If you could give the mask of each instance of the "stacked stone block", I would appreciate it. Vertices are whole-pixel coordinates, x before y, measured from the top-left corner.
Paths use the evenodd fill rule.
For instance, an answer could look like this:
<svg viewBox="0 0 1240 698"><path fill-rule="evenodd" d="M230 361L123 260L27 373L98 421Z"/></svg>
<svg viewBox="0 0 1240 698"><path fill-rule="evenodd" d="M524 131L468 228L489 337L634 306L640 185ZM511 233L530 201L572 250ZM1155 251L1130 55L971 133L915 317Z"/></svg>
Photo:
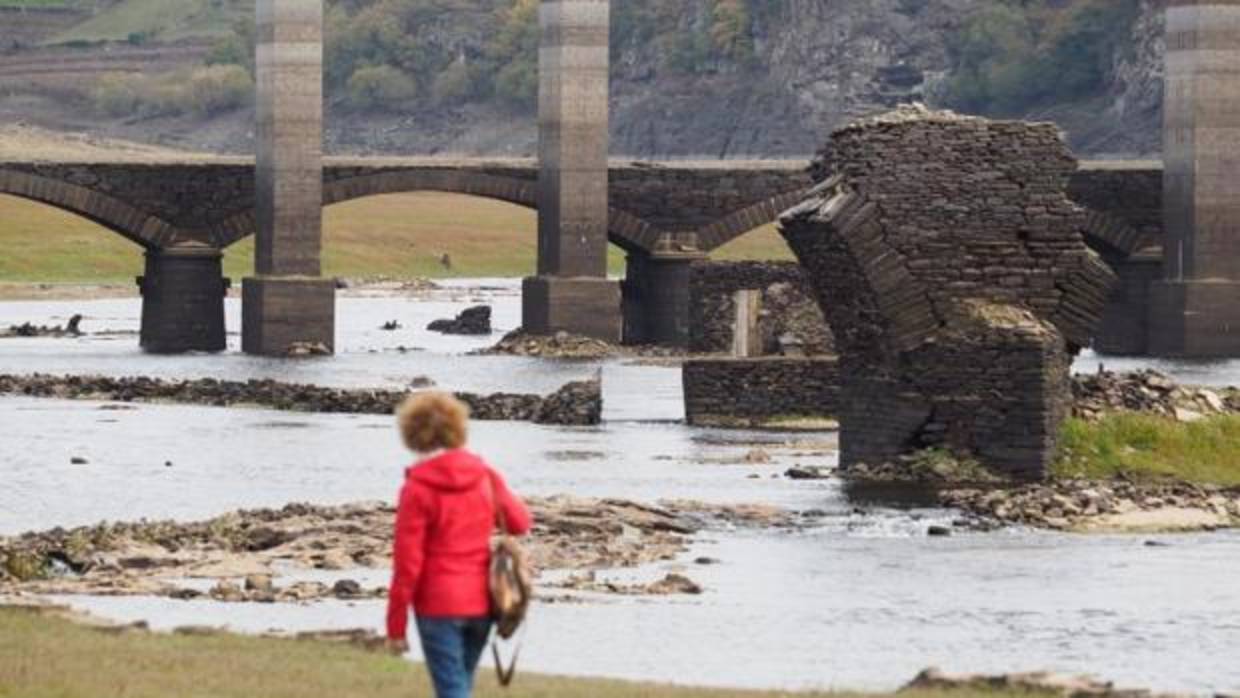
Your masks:
<svg viewBox="0 0 1240 698"><path fill-rule="evenodd" d="M840 407L839 362L833 357L791 359L772 357L768 358L721 360L695 360L686 362L682 370L687 421L695 425L743 424L765 421L783 417L835 417Z"/></svg>
<svg viewBox="0 0 1240 698"><path fill-rule="evenodd" d="M1065 187L1076 165L1054 125L991 121L910 107L852 124L836 131L811 168L819 184L804 203L783 214L781 229L812 281L840 351L842 376L841 443L843 465L881 462L918 448L937 446L979 458L999 470L1024 478L1043 474L1053 458L1064 410L1071 355L1090 342L1115 277L1083 240L1086 212L1067 197Z"/></svg>
<svg viewBox="0 0 1240 698"><path fill-rule="evenodd" d="M334 348L335 281L321 278L321 255L323 184L322 147L322 3L318 0L257 0L256 113L257 164L255 178L256 223L255 277L243 281L243 349L250 354L285 355L294 345L305 344Z"/></svg>
<svg viewBox="0 0 1240 698"><path fill-rule="evenodd" d="M621 340L621 294L619 284L606 279L608 235L609 56L610 0L541 0L540 7L539 177L538 182L539 244L537 276L526 279L523 288L523 324L528 333L547 334L566 331L613 342Z"/></svg>
<svg viewBox="0 0 1240 698"><path fill-rule="evenodd" d="M807 355L834 355L834 342L829 328L818 305L813 288L799 265L793 262L715 262L701 261L693 265L690 286L690 306L687 314L690 334L689 349L695 353L709 354L728 352L733 342L734 295L736 291L753 289L763 291L762 310L759 326L765 355L778 354L780 350L780 338L787 335L796 336Z"/></svg>
<svg viewBox="0 0 1240 698"><path fill-rule="evenodd" d="M1236 177L1240 162L1240 4L1234 0L1169 0L1166 12L1166 78L1164 111L1165 211L1166 234L1164 280L1152 288L1151 347L1156 354L1191 357L1240 356L1240 177Z"/></svg>

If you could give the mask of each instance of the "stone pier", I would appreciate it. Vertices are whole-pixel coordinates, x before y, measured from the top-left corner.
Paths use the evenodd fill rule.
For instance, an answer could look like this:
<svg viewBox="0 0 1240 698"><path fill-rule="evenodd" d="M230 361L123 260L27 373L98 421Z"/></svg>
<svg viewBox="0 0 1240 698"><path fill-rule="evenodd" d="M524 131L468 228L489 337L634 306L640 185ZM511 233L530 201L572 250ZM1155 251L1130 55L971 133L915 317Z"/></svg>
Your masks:
<svg viewBox="0 0 1240 698"><path fill-rule="evenodd" d="M224 302L230 283L222 274L222 253L219 249L199 246L188 246L163 249L149 249L146 254L144 275L137 279L142 297L140 344L147 353L170 354L191 351L216 352L226 349L225 316Z"/></svg>
<svg viewBox="0 0 1240 698"><path fill-rule="evenodd" d="M1235 0L1170 0L1166 13L1167 50L1164 126L1165 193L1164 220L1166 235L1164 262L1165 279L1151 287L1151 352L1163 356L1204 357L1240 356L1240 116L1240 3Z"/></svg>
<svg viewBox="0 0 1240 698"><path fill-rule="evenodd" d="M609 99L609 0L541 0L540 10L542 38L540 49L540 125L538 194L539 231L538 274L524 282L523 323L526 330L539 335L564 331L616 342L621 339L621 291L618 283L606 279L609 211L608 189Z"/></svg>
<svg viewBox="0 0 1240 698"><path fill-rule="evenodd" d="M691 286L694 264L707 259L706 254L693 247L679 247L666 242L657 245L653 253L631 252L628 257L626 278L623 284L625 313L624 338L626 343L668 346L688 349L691 337Z"/></svg>
<svg viewBox="0 0 1240 698"><path fill-rule="evenodd" d="M819 184L803 203L781 216L781 231L813 284L841 355L840 443L842 468L900 462L900 457L924 448L942 448L1018 478L1043 478L1055 458L1062 420L1069 414L1071 358L1091 341L1116 278L1081 236L1088 214L1067 197L1066 186L1076 164L1055 125L992 121L907 106L892 113L855 122L836 131L811 168Z"/></svg>
<svg viewBox="0 0 1240 698"><path fill-rule="evenodd" d="M301 343L334 348L335 281L321 278L322 166L322 4L320 0L257 0L256 107L256 276L243 281L243 350L250 354L284 356L291 345Z"/></svg>

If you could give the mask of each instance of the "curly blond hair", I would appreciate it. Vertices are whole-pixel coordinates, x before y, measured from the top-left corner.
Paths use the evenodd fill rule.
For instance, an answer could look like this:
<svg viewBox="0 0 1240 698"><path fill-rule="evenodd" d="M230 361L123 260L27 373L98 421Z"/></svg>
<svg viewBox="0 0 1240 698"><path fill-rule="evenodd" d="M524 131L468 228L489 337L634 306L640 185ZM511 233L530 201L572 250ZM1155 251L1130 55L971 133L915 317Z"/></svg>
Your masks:
<svg viewBox="0 0 1240 698"><path fill-rule="evenodd" d="M429 453L439 449L453 449L463 447L466 441L469 416L469 408L454 396L447 393L433 391L415 394L404 401L396 410L397 424L403 440L409 449L418 453Z"/></svg>

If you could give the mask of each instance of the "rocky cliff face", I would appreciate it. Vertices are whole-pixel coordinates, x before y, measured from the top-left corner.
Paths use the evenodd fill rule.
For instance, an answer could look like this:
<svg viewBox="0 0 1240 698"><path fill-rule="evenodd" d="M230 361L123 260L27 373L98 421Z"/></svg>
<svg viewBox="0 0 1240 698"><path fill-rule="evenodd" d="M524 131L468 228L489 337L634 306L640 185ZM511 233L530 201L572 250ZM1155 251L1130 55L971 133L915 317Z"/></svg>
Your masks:
<svg viewBox="0 0 1240 698"><path fill-rule="evenodd" d="M621 40L614 48L612 147L615 154L647 158L690 157L735 158L754 157L808 157L826 134L843 122L912 100L941 104L939 87L949 70L948 43L969 14L991 0L783 0L752 4L752 48L743 60L721 59L683 71L668 65L667 44L636 34ZM1145 0L1132 42L1114 56L1106 91L1076 103L1057 105L1026 115L1061 123L1078 153L1136 158L1158 153L1161 139L1162 18L1158 0ZM399 114L360 113L329 107L326 138L329 151L340 153L398 153L533 154L538 132L533 114L514 113L492 103L443 108L426 102ZM244 109L205 120L189 117L101 120L63 97L64 78L46 70L22 69L47 48L0 55L0 119L197 149L248 152L252 149L253 116ZM701 35L710 22L712 4L705 0L679 0L673 9L662 8L659 35ZM487 36L491 14L472 11L444 24L435 37L465 54L479 51ZM97 74L110 71L111 48L99 47L93 66ZM151 46L152 71L164 67ZM87 81L99 78L79 68L78 78Z"/></svg>

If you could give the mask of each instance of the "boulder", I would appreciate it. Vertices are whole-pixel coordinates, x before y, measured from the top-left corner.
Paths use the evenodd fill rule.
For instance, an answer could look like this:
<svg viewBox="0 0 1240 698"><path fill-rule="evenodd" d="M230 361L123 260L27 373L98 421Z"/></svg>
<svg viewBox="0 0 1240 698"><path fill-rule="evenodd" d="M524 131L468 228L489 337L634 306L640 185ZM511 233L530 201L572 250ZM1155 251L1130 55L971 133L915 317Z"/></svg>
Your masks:
<svg viewBox="0 0 1240 698"><path fill-rule="evenodd" d="M428 330L444 334L461 335L488 335L492 333L492 327L491 323L492 311L489 306L474 306L463 311L453 320L436 320L428 325Z"/></svg>

